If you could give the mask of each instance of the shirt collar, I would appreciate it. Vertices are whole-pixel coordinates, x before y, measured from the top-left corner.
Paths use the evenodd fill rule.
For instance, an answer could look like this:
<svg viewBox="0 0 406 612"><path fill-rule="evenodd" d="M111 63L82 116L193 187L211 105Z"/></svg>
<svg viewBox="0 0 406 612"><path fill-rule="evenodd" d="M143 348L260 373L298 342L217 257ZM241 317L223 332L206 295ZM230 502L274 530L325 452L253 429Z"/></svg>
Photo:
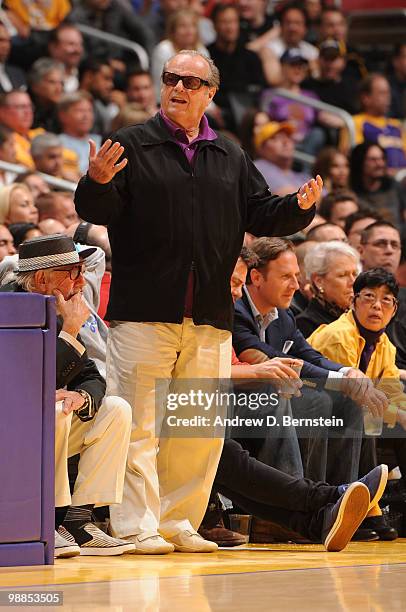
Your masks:
<svg viewBox="0 0 406 612"><path fill-rule="evenodd" d="M189 144L202 140L215 140L217 136L213 129L209 126L207 118L204 114L202 118L199 127L199 133L197 137L190 143L186 135L186 131L177 125L166 116L164 112L161 107L159 112L167 128L171 135L179 141L184 143Z"/></svg>
<svg viewBox="0 0 406 612"><path fill-rule="evenodd" d="M253 301L247 288L244 285L244 290L248 300L251 310L256 322L260 328L266 329L270 323L278 318L278 312L277 308L272 308L267 314L263 315L259 312Z"/></svg>

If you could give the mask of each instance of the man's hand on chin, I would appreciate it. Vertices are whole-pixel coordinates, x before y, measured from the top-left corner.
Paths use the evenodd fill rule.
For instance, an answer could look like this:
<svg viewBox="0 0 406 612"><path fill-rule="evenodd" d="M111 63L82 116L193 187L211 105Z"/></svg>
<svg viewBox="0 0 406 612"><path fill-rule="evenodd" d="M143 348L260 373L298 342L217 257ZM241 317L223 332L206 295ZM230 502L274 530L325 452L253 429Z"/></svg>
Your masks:
<svg viewBox="0 0 406 612"><path fill-rule="evenodd" d="M320 175L317 175L316 179L312 179L308 182L303 185L299 190L297 196L299 207L305 210L310 208L316 203L320 200L322 193L323 185L323 181Z"/></svg>

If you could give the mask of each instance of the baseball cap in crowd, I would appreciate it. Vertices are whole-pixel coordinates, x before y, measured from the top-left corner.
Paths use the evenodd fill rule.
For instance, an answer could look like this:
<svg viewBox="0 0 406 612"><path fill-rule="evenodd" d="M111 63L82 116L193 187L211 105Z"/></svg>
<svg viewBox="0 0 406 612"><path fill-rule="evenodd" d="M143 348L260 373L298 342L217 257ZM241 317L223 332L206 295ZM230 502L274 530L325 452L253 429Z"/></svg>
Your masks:
<svg viewBox="0 0 406 612"><path fill-rule="evenodd" d="M96 251L95 247L84 248L75 245L72 238L62 234L54 234L33 238L22 243L19 250L18 269L19 272L26 272L79 263Z"/></svg>
<svg viewBox="0 0 406 612"><path fill-rule="evenodd" d="M308 64L308 60L304 56L299 48L289 48L281 55L280 62L283 64Z"/></svg>
<svg viewBox="0 0 406 612"><path fill-rule="evenodd" d="M327 39L320 43L319 48L319 53L322 58L329 60L333 60L339 57L344 56L346 52L345 50L345 46L338 41L330 38L331 39Z"/></svg>
<svg viewBox="0 0 406 612"><path fill-rule="evenodd" d="M278 133L283 131L290 135L294 133L295 129L294 129L293 125L287 122L268 122L260 128L258 132L255 136L255 145L258 149L265 141L274 136Z"/></svg>

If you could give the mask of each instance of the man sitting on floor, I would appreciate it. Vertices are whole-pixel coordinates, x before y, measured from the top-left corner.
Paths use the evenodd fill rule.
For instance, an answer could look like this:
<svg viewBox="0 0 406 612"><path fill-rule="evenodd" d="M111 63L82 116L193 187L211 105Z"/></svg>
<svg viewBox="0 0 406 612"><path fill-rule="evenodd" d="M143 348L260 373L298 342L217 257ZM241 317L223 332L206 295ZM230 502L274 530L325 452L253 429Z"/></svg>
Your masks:
<svg viewBox="0 0 406 612"><path fill-rule="evenodd" d="M93 361L88 356L78 333L90 313L81 293L85 283L83 275L86 258L94 252L94 248L83 250L79 254L72 239L63 235L50 235L28 240L20 246L18 268L13 282L2 287L0 291L29 292L55 296L57 313L56 390L55 461L55 484L56 526L55 557L82 555L116 555L134 551L134 545L109 536L92 523L92 512L94 505L105 505L121 503L125 470L131 427L131 409L127 402L118 397L105 397L105 382ZM70 493L67 466L67 458L78 453L81 455L77 477L72 497Z"/></svg>

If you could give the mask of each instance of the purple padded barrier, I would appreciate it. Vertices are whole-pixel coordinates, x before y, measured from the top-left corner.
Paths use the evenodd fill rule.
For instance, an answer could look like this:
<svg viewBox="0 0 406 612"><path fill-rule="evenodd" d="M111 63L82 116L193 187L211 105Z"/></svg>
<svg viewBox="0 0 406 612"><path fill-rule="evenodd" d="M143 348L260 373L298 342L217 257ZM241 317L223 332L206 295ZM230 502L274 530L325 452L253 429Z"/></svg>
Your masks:
<svg viewBox="0 0 406 612"><path fill-rule="evenodd" d="M44 556L44 546L42 542L32 542L30 543L8 544L0 544L0 566L7 567L21 566L42 565L46 564ZM5 585L2 580L2 587L10 585Z"/></svg>
<svg viewBox="0 0 406 612"><path fill-rule="evenodd" d="M42 438L43 443L42 452L42 508L41 541L45 543L45 564L54 564L54 558L55 494L55 478L54 474L55 452L55 391L56 369L56 311L54 298L48 297L46 301L46 330L44 330L43 377L43 405Z"/></svg>
<svg viewBox="0 0 406 612"><path fill-rule="evenodd" d="M0 293L0 565L53 564L54 526L54 434L55 412L55 315L54 298L31 294Z"/></svg>

